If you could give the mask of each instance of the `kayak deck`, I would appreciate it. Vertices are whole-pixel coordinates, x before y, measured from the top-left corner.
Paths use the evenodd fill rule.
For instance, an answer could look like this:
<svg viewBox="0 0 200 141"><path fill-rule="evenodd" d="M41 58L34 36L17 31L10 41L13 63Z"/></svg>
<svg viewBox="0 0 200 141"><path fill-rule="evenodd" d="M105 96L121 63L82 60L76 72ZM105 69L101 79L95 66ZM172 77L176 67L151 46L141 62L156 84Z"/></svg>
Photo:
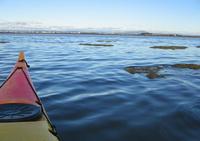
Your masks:
<svg viewBox="0 0 200 141"><path fill-rule="evenodd" d="M48 123L47 122L45 118L44 117L37 121L23 122L19 122L13 123L15 122L7 123L0 123L0 131L1 129L0 136L2 141L58 141L58 139L52 134L48 131L49 129Z"/></svg>
<svg viewBox="0 0 200 141"><path fill-rule="evenodd" d="M1 140L6 141L59 141L59 138L55 129L55 128L50 121L42 104L35 90L28 72L28 65L25 60L24 53L20 52L18 60L12 72L5 82L0 86L0 136Z"/></svg>

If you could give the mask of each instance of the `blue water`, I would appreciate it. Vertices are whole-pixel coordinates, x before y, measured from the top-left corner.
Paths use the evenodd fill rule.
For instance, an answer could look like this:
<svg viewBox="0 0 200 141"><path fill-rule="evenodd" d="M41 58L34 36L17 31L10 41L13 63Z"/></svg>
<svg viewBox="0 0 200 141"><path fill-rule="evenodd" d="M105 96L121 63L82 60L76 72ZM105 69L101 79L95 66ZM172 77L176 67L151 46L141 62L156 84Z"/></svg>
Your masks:
<svg viewBox="0 0 200 141"><path fill-rule="evenodd" d="M17 58L18 52L24 50L27 60L31 67L30 72L33 82L44 105L50 118L57 128L59 135L63 141L200 141L200 70L178 69L167 68L160 72L166 77L151 80L147 78L142 74L130 74L123 69L128 66L141 66L165 64L186 63L193 63L200 64L200 49L195 47L200 45L200 39L195 38L163 37L149 37L121 36L79 35L0 35L0 40L8 41L11 43L4 44L0 44L0 84L4 81L10 72ZM154 49L148 48L155 45L181 45L188 46L188 49L175 51ZM80 43L95 43L99 40L109 40L114 41L106 44L113 44L113 47L103 47L81 46Z"/></svg>

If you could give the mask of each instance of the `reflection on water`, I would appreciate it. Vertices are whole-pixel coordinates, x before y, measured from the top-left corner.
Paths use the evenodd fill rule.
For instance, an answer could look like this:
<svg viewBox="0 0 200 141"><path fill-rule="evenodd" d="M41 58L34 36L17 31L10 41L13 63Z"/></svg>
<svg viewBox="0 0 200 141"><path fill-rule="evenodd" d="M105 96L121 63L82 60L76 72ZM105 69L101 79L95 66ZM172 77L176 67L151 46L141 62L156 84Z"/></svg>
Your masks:
<svg viewBox="0 0 200 141"><path fill-rule="evenodd" d="M19 51L23 50L26 54L27 60L31 66L30 71L33 81L40 96L52 121L56 126L59 133L63 141L71 140L76 141L148 141L198 141L200 137L200 98L199 94L200 88L200 71L188 69L167 69L163 70L166 77L152 80L140 74L130 74L123 69L128 66L152 66L162 64L181 64L185 63L194 64L199 64L200 50L195 47L200 45L199 39L187 38L157 37L111 36L89 35L0 35L0 40L10 42L5 44L0 44L0 83L4 81L15 63ZM168 50L156 50L148 47L155 46L189 46L184 50L178 50L174 51ZM84 46L78 45L82 43L97 43L98 41L108 43L108 41L115 46L109 47L104 46L100 47Z"/></svg>

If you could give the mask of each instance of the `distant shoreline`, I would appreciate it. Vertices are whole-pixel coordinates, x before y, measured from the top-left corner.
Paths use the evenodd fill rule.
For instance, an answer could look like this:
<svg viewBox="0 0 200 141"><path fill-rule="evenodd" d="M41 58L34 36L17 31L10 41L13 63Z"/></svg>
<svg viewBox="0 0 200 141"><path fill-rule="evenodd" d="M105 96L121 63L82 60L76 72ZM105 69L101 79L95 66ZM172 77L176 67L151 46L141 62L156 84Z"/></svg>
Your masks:
<svg viewBox="0 0 200 141"><path fill-rule="evenodd" d="M0 31L0 34L31 34L29 35L34 34L32 35L37 34L43 35L48 34L61 34L59 35L64 34L66 34L71 35L69 34L76 35L110 35L127 36L138 36L155 37L181 37L196 38L200 38L200 35L188 35L174 34L170 34L154 33L150 33L146 32L142 33L112 33L90 32L73 32L57 31Z"/></svg>

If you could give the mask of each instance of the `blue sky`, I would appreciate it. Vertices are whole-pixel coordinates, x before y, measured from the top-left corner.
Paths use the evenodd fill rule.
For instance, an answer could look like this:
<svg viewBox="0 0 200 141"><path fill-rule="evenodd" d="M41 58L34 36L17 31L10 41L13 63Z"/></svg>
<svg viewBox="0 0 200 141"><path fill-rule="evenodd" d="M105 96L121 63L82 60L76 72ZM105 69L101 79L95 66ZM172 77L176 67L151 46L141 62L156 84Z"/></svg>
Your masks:
<svg viewBox="0 0 200 141"><path fill-rule="evenodd" d="M200 33L200 0L0 0L0 21L7 22L40 22L46 25L66 26L70 26L78 28L120 28L128 30L136 30L159 31L173 32L192 33Z"/></svg>

